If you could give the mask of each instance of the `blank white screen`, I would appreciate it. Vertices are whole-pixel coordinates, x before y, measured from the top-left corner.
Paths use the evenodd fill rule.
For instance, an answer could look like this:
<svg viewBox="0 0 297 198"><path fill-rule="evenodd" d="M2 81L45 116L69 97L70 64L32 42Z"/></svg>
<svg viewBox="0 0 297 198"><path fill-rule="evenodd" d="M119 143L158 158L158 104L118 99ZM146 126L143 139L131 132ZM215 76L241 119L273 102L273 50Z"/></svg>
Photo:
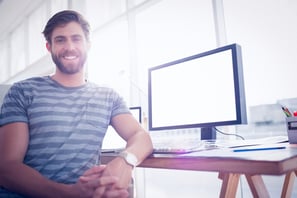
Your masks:
<svg viewBox="0 0 297 198"><path fill-rule="evenodd" d="M116 132L112 126L109 126L108 128L102 144L102 149L112 149L125 148L126 144L126 141L119 136L117 132ZM136 120L140 122L141 120L141 115L140 117L141 109L139 108L130 108L130 111L132 115L133 115Z"/></svg>
<svg viewBox="0 0 297 198"><path fill-rule="evenodd" d="M153 70L151 74L151 96L152 114L151 116L153 128L158 127L182 125L190 125L200 123L223 122L225 121L236 120L236 113L235 94L233 70L232 59L232 49L201 57L159 69Z"/></svg>

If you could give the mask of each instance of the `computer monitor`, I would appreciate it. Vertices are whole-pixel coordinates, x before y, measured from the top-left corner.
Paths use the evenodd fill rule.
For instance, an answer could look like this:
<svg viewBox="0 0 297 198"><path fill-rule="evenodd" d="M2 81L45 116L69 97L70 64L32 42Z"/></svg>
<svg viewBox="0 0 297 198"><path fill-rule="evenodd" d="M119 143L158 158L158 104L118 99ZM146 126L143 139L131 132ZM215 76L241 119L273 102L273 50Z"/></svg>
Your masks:
<svg viewBox="0 0 297 198"><path fill-rule="evenodd" d="M215 127L219 126L245 124L247 120L244 84L242 63L241 48L239 44L231 44L208 51L156 66L148 69L148 96L149 132L172 129L193 128L201 128L201 139L216 139L216 134Z"/></svg>
<svg viewBox="0 0 297 198"><path fill-rule="evenodd" d="M133 107L129 107L130 111L136 120L140 123L142 123L142 111L140 106L137 106Z"/></svg>
<svg viewBox="0 0 297 198"><path fill-rule="evenodd" d="M126 144L126 141L119 136L112 126L109 126L107 130L106 134L103 140L102 147L103 150L112 150L121 149L125 148ZM140 106L132 106L134 107L129 107L129 109L131 113L138 122L141 123L142 117L142 111Z"/></svg>

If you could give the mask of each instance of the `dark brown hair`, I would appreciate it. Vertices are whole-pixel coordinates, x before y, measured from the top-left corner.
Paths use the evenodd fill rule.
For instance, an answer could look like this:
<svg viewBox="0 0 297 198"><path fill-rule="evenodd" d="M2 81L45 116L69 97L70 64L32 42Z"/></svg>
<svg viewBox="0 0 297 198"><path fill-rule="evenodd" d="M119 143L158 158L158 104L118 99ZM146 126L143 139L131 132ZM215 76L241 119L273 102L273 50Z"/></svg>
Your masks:
<svg viewBox="0 0 297 198"><path fill-rule="evenodd" d="M46 40L51 44L51 39L52 33L53 31L56 27L65 25L68 23L73 21L79 23L82 28L86 38L89 42L90 26L86 19L79 13L75 11L71 10L65 10L60 12L59 12L52 16L47 23L42 33L43 33Z"/></svg>

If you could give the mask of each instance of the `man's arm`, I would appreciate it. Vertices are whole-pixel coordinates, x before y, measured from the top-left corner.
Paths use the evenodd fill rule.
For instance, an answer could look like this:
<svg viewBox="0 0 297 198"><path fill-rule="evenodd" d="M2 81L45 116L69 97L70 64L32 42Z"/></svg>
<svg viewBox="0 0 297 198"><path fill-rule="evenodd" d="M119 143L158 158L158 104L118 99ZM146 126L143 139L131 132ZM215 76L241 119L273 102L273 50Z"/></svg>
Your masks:
<svg viewBox="0 0 297 198"><path fill-rule="evenodd" d="M24 157L27 150L28 145L29 141L29 136L28 127L26 123L19 122L5 125L0 128L0 176L0 185L9 190L10 191L34 197L41 195L45 197L53 192L57 192L60 191L60 194L66 193L69 188L65 185L55 183L43 177L40 173L33 169L23 164Z"/></svg>
<svg viewBox="0 0 297 198"><path fill-rule="evenodd" d="M122 138L126 140L127 144L125 150L126 151L133 153L137 158L139 163L143 161L147 156L151 154L153 147L152 149L152 144L151 139L148 133L131 114L121 114L114 117L111 122L112 125Z"/></svg>
<svg viewBox="0 0 297 198"><path fill-rule="evenodd" d="M111 124L121 137L127 141L126 149L124 150L135 155L138 161L137 165L142 162L145 158L151 154L153 149L151 139L148 133L131 114L121 114L112 118ZM121 184L120 188L127 188L132 175L131 174L133 167L127 164L123 158L118 157L113 160L107 164L107 168L104 173L111 175L114 175L120 178L120 182Z"/></svg>
<svg viewBox="0 0 297 198"><path fill-rule="evenodd" d="M73 198L78 197L92 197L95 189L101 186L104 190L104 185L112 185L116 183L118 179L110 177L100 178L103 172L104 168L99 166L91 168L80 178L76 184L70 185L63 184L52 181L44 177L37 171L23 163L23 161L29 142L29 134L28 127L26 123L19 122L5 125L0 128L0 186L5 188L10 191L25 195L31 197L61 197L65 198L69 197Z"/></svg>

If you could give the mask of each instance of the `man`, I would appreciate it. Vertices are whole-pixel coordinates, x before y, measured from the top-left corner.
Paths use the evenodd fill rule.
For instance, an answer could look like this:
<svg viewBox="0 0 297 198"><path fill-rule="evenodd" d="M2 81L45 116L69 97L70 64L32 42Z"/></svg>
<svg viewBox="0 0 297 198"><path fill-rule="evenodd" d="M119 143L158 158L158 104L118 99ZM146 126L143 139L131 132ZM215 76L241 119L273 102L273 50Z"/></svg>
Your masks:
<svg viewBox="0 0 297 198"><path fill-rule="evenodd" d="M128 197L127 187L131 179L133 167L145 159L152 151L152 144L148 134L133 117L120 96L111 89L97 86L85 80L84 66L90 45L89 40L89 24L80 14L74 11L66 10L56 14L48 21L43 32L47 42L46 46L56 66L56 72L51 76L31 78L14 84L9 91L5 98L1 109L0 120L0 197L47 197L64 198L69 197L73 198L80 197ZM125 151L105 166L96 164L100 159L101 144L109 124L128 142Z"/></svg>

